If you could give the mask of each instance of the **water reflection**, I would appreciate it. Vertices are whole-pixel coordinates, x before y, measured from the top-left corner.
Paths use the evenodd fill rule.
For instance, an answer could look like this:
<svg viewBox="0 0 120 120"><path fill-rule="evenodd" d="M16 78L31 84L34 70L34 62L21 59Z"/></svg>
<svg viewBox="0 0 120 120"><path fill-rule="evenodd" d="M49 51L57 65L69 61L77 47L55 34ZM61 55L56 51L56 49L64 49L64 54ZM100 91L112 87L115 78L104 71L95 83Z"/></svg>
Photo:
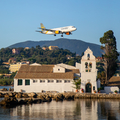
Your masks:
<svg viewBox="0 0 120 120"><path fill-rule="evenodd" d="M83 120L119 120L120 118L120 101L118 100L102 100L80 99L82 100L69 101L57 102L53 101L49 103L36 104L30 105L25 105L14 107L16 108L6 109L0 108L0 118L1 120L4 115L5 120L7 120L7 118L11 118L13 120L19 120L23 119L28 120L26 119L32 120L36 119L49 120L78 120L76 119Z"/></svg>

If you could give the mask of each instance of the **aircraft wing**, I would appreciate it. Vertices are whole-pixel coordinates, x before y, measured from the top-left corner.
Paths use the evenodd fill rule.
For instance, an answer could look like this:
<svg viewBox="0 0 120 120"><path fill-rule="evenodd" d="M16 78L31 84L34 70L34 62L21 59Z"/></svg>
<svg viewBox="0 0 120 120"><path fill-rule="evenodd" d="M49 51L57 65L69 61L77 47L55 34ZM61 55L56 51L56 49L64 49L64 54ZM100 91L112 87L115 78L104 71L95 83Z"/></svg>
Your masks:
<svg viewBox="0 0 120 120"><path fill-rule="evenodd" d="M38 28L40 29L53 32L58 31L56 30L48 29L44 28ZM63 31L58 30L61 32Z"/></svg>

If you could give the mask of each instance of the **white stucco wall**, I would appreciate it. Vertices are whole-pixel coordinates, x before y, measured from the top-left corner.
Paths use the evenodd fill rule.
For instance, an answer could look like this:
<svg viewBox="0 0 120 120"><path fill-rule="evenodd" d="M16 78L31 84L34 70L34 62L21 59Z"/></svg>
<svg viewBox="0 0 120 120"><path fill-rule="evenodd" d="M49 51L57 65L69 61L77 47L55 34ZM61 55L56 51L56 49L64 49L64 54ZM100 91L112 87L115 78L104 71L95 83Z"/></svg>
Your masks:
<svg viewBox="0 0 120 120"><path fill-rule="evenodd" d="M65 73L65 68L61 67L57 65L56 64L53 68L53 73Z"/></svg>
<svg viewBox="0 0 120 120"><path fill-rule="evenodd" d="M77 70L78 68L81 73L81 64L76 62L76 66L75 64Z"/></svg>
<svg viewBox="0 0 120 120"><path fill-rule="evenodd" d="M47 81L46 79L44 83L40 83L40 80L36 80L38 81L36 82L34 84L32 79L30 79L30 85L25 85L25 79L23 79L23 84L22 85L18 85L18 80L16 79L14 79L14 91L16 92L20 92L21 89L23 92L28 92L26 93L31 92L41 92L42 90L45 91L57 91L58 92L71 91L71 92L76 90L72 87L74 86L72 80L73 79L69 79L70 83L64 83L64 80L60 80L63 81L61 83L57 83L55 79L54 82L50 83L48 83L48 79Z"/></svg>
<svg viewBox="0 0 120 120"><path fill-rule="evenodd" d="M100 80L98 78L97 83L97 87L100 88L101 86Z"/></svg>
<svg viewBox="0 0 120 120"><path fill-rule="evenodd" d="M86 51L85 51L83 56L81 60L81 66L80 64L81 68L81 88L85 89L84 90L85 93L86 91L86 84L89 83L91 84L91 93L94 93L93 88L94 86L95 88L96 93L97 91L97 84L96 79L97 75L96 62L95 55L94 57L93 53L89 48L89 46ZM87 67L86 65L87 62Z"/></svg>
<svg viewBox="0 0 120 120"><path fill-rule="evenodd" d="M116 86L107 86L103 88L105 89L104 90L106 94L113 93L115 92L113 91L117 90L119 93L119 88Z"/></svg>
<svg viewBox="0 0 120 120"><path fill-rule="evenodd" d="M67 69L76 69L76 67L69 65L61 63L56 65Z"/></svg>

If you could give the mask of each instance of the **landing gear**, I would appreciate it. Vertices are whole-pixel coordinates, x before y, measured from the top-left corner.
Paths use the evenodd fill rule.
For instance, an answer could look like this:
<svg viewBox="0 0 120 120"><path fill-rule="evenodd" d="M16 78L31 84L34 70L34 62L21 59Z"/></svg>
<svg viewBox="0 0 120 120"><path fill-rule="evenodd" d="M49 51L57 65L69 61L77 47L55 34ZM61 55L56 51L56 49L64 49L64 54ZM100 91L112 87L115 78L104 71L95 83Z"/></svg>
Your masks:
<svg viewBox="0 0 120 120"><path fill-rule="evenodd" d="M56 36L56 34L53 35Z"/></svg>
<svg viewBox="0 0 120 120"><path fill-rule="evenodd" d="M63 37L63 34L60 36Z"/></svg>

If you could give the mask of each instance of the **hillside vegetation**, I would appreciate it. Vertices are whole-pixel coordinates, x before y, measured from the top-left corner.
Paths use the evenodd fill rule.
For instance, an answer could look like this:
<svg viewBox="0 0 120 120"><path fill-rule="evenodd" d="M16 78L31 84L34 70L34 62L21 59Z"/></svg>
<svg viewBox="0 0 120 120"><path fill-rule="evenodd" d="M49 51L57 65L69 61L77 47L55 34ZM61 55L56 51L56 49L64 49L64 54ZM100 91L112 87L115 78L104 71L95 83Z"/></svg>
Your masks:
<svg viewBox="0 0 120 120"><path fill-rule="evenodd" d="M30 61L30 63L34 63L37 62L35 63L46 64L52 64L65 63L71 65L75 65L75 62L80 62L81 57L79 56L76 57L76 53L73 53L66 49L65 50L61 48L62 49L54 50L43 50L39 45L37 46L36 47L36 48L33 47L29 49L25 49L21 47L22 48L18 48L19 52L19 54L12 54L12 48L2 48L0 51L0 59L2 64L2 62L6 62L10 59L9 58L13 57L16 58L17 62L26 61ZM67 55L69 55L73 57L74 58L72 58L68 60L66 56Z"/></svg>

